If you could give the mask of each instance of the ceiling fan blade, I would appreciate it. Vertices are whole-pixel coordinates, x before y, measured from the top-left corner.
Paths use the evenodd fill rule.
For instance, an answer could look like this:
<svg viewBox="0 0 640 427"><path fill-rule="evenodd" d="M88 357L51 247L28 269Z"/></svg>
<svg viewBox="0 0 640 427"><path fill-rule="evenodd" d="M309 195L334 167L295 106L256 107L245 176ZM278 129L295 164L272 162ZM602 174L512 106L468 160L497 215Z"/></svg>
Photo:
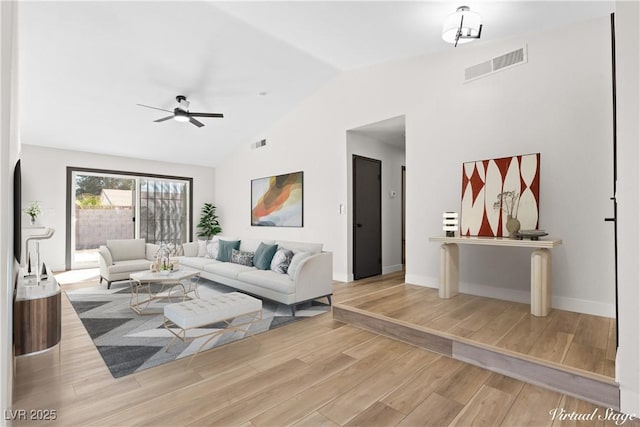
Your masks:
<svg viewBox="0 0 640 427"><path fill-rule="evenodd" d="M222 118L224 117L222 113L199 113L189 112L189 115L193 117L205 117Z"/></svg>
<svg viewBox="0 0 640 427"><path fill-rule="evenodd" d="M171 115L173 116L169 116L159 119L153 121L155 122L162 122L173 118L175 116Z"/></svg>
<svg viewBox="0 0 640 427"><path fill-rule="evenodd" d="M141 104L135 104L142 107L149 108L162 111L168 112L172 113L173 111L160 108L150 106Z"/></svg>
<svg viewBox="0 0 640 427"><path fill-rule="evenodd" d="M192 117L190 117L189 121L193 124L198 127L202 127L205 125Z"/></svg>

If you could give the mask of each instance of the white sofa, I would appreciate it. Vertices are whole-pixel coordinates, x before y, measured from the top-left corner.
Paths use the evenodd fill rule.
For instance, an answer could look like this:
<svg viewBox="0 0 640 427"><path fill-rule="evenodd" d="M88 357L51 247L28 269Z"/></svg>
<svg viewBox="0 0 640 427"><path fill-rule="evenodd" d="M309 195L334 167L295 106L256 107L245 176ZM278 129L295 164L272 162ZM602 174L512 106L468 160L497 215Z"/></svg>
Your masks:
<svg viewBox="0 0 640 427"><path fill-rule="evenodd" d="M205 257L200 242L183 243L184 256L178 257L181 264L197 269L201 271L201 277L229 286L247 293L289 305L294 316L297 304L318 298L326 297L331 305L332 285L332 252L322 252L322 244L285 241L278 240L242 239L233 239L223 236L220 240L240 240L240 251L255 251L262 241L266 244L278 244L278 248L284 247L295 252L308 252L312 255L302 260L292 276L288 274L282 274L269 270L260 270L256 268L228 262L223 262Z"/></svg>
<svg viewBox="0 0 640 427"><path fill-rule="evenodd" d="M116 281L129 280L130 273L149 269L150 264L154 259L160 247L154 244L146 243L144 239L119 239L115 240L107 240L106 245L99 246L100 283L106 279L108 290L112 282Z"/></svg>

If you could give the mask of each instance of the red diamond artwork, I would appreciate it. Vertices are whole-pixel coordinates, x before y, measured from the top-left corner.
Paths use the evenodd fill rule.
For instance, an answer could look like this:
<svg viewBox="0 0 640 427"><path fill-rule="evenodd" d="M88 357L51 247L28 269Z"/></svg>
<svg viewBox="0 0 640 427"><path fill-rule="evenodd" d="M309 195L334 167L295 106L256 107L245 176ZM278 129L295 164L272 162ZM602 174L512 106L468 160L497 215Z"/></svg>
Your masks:
<svg viewBox="0 0 640 427"><path fill-rule="evenodd" d="M516 192L517 207L511 214L521 222L521 229L537 229L539 216L540 153L532 154L463 163L461 226L461 234L467 236L480 236L497 237L506 236L510 233L506 229L507 215L510 213L505 211L502 204L494 206L494 202L499 199L502 192ZM467 176L465 171L473 171L471 176Z"/></svg>

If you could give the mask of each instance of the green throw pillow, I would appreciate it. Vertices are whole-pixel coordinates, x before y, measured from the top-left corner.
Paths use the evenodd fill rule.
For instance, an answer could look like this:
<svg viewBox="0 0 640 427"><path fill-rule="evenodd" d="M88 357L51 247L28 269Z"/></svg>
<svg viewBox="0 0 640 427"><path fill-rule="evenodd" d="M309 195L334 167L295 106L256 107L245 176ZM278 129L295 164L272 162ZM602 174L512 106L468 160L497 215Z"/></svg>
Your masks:
<svg viewBox="0 0 640 427"><path fill-rule="evenodd" d="M232 241L219 240L219 245L218 254L216 260L224 262L228 262L231 260L232 250L234 249L239 250L240 244L240 240Z"/></svg>
<svg viewBox="0 0 640 427"><path fill-rule="evenodd" d="M254 255L253 262L254 266L262 270L269 270L272 259L277 250L278 246L277 244L271 245L266 244L262 241L256 250Z"/></svg>

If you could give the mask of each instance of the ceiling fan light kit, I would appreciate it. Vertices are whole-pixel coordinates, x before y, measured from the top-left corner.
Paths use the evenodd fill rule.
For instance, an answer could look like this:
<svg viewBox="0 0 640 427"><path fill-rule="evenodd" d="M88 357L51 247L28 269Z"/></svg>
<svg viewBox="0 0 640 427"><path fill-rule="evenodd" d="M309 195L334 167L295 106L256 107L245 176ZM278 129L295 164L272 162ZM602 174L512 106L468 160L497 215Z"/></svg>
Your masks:
<svg viewBox="0 0 640 427"><path fill-rule="evenodd" d="M177 107L174 111L174 115L173 118L175 121L182 122L188 122L189 120L189 118L186 113L178 108Z"/></svg>
<svg viewBox="0 0 640 427"><path fill-rule="evenodd" d="M223 118L225 116L221 113L205 113L189 112L189 106L190 104L183 95L179 95L175 97L179 105L172 111L161 108L140 104L136 104L139 106L168 112L173 114L169 116L154 120L154 122L162 122L173 118L175 121L182 122L189 122L198 127L202 127L205 125L193 117Z"/></svg>
<svg viewBox="0 0 640 427"><path fill-rule="evenodd" d="M479 14L471 11L468 6L461 6L457 8L456 12L448 16L443 24L442 37L443 41L453 44L456 48L459 43L467 43L480 38L482 30L481 18Z"/></svg>

